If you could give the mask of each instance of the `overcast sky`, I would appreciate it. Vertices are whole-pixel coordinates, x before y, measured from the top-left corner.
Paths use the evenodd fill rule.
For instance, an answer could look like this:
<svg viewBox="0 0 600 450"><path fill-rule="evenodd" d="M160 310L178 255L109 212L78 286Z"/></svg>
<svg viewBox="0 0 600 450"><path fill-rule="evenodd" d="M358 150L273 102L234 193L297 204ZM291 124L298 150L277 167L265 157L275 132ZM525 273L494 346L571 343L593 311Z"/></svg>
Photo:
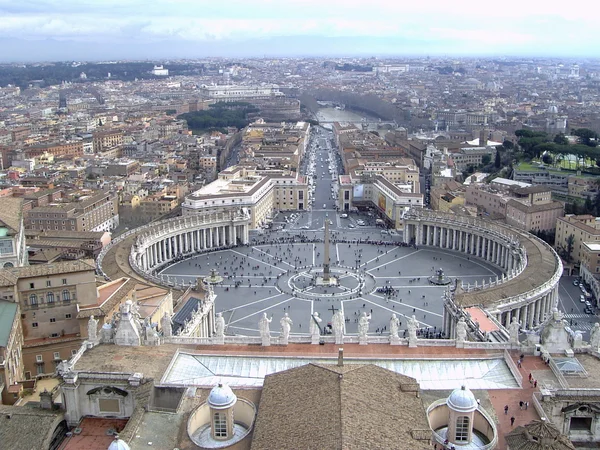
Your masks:
<svg viewBox="0 0 600 450"><path fill-rule="evenodd" d="M170 58L216 56L276 56L429 55L472 55L599 56L600 33L593 26L600 7L592 0L563 2L556 0L505 0L495 3L466 0L451 1L445 0L409 1L405 0L44 0L0 0L0 60L31 60L133 58Z"/></svg>

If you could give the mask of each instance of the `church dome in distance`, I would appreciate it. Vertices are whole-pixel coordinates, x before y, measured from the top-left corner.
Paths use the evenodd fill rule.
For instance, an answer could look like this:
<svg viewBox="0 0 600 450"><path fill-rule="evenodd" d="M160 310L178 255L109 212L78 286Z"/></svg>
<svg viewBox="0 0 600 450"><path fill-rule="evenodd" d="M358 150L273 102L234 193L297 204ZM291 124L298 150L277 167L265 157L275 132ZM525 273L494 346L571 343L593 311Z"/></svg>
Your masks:
<svg viewBox="0 0 600 450"><path fill-rule="evenodd" d="M210 407L214 409L224 409L228 408L232 406L237 402L237 398L229 386L220 383L212 389L208 397L207 401Z"/></svg>
<svg viewBox="0 0 600 450"><path fill-rule="evenodd" d="M455 389L450 395L447 400L447 404L449 408L455 411L465 413L475 411L478 407L478 403L473 394L467 387L463 385L459 388Z"/></svg>
<svg viewBox="0 0 600 450"><path fill-rule="evenodd" d="M118 435L115 435L115 439L112 441L107 450L130 450L130 446L124 441L120 439L119 439Z"/></svg>
<svg viewBox="0 0 600 450"><path fill-rule="evenodd" d="M552 105L548 108L548 112L551 114L556 114L558 113L558 109L557 106L553 105Z"/></svg>

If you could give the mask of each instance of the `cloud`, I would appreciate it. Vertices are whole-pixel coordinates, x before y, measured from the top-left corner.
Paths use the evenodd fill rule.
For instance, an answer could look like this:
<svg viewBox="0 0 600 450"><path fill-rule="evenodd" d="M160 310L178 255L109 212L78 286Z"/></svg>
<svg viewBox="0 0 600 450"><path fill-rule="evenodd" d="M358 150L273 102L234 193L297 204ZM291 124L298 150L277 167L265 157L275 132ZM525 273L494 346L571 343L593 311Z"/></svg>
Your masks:
<svg viewBox="0 0 600 450"><path fill-rule="evenodd" d="M326 40L338 38L364 38L354 44L364 50L373 39L388 38L392 50L392 42L403 42L403 48L410 49L411 41L418 49L425 45L442 53L505 53L566 52L574 48L581 53L593 54L600 43L600 35L594 32L593 14L589 14L589 4L573 0L566 9L561 3L544 0L506 0L495 10L488 6L484 9L479 1L465 0L458 2L431 0L424 2L406 2L386 0L262 0L222 0L218 2L201 0L34 0L18 3L13 0L0 0L0 38L23 40L50 40L105 44L109 43L132 48L139 44L165 42L185 44L189 43L240 42L256 38L299 37L313 36ZM307 55L317 49L306 48ZM386 44L378 41L378 49Z"/></svg>

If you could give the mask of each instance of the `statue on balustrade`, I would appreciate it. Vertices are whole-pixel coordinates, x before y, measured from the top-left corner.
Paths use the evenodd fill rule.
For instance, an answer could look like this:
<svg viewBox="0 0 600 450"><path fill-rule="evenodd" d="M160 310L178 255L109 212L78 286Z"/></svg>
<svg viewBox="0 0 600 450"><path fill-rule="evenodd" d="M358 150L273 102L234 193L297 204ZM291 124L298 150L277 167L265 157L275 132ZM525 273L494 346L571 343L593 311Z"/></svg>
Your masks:
<svg viewBox="0 0 600 450"><path fill-rule="evenodd" d="M467 324L464 317L461 317L457 323L456 328L456 341L459 342L463 342L466 340L467 336Z"/></svg>
<svg viewBox="0 0 600 450"><path fill-rule="evenodd" d="M224 337L225 329L225 321L221 312L220 312L216 314L215 321L215 331L216 337L220 338Z"/></svg>

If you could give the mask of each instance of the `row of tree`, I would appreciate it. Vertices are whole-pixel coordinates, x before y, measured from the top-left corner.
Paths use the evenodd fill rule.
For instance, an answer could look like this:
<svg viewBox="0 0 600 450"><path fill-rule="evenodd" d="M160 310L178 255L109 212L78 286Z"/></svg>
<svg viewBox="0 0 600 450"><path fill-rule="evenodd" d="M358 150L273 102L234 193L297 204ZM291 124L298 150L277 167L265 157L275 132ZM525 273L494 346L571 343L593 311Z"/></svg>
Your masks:
<svg viewBox="0 0 600 450"><path fill-rule="evenodd" d="M189 128L194 132L199 133L214 130L224 131L228 127L243 128L250 123L250 115L257 113L259 109L249 103L243 102L232 102L230 103L222 102L209 105L209 109L182 114L177 118L186 120Z"/></svg>
<svg viewBox="0 0 600 450"><path fill-rule="evenodd" d="M600 148L597 147L598 141L598 134L591 130L584 128L571 130L571 134L578 137L577 143L571 145L565 135L561 133L551 136L544 132L521 129L514 132L519 139L518 143L526 159L542 158L544 163L555 166L560 165L567 155L573 155L575 159L576 170L580 168L586 160L590 160L595 161L598 166L600 166Z"/></svg>

